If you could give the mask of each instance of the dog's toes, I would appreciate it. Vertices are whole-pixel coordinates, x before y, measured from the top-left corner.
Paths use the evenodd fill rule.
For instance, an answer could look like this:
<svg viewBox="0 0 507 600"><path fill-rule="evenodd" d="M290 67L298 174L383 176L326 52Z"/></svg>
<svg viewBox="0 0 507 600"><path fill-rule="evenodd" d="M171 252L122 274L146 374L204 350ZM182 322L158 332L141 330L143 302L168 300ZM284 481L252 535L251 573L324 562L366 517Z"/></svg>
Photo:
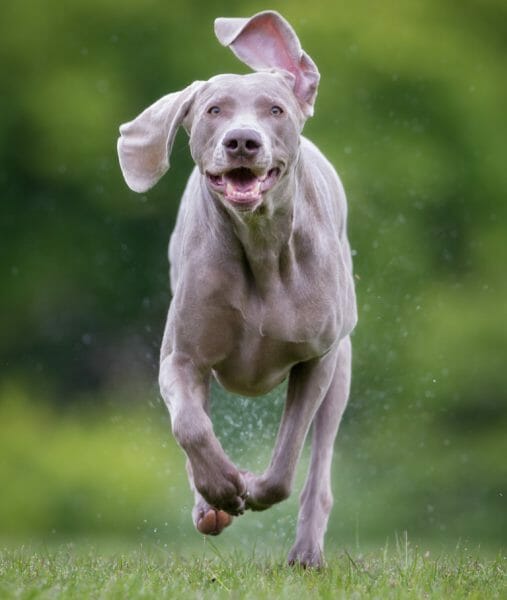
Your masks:
<svg viewBox="0 0 507 600"><path fill-rule="evenodd" d="M216 517L217 529L219 533L224 529L230 525L232 523L233 517L227 513L221 510L217 510L219 511L216 511Z"/></svg>
<svg viewBox="0 0 507 600"><path fill-rule="evenodd" d="M196 526L199 532L208 535L219 535L224 529L230 525L232 521L232 517L224 511L211 508L197 519Z"/></svg>

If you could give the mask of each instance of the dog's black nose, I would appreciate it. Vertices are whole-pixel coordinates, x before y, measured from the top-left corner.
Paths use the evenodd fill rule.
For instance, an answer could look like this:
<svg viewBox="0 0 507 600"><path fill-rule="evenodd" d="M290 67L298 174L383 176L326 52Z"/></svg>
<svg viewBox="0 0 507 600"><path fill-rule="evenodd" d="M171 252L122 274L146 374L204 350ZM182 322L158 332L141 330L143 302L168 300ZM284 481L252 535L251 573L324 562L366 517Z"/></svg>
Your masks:
<svg viewBox="0 0 507 600"><path fill-rule="evenodd" d="M257 131L250 129L236 129L228 132L225 136L222 142L228 155L232 157L244 156L249 158L254 157L262 146L262 139L260 135Z"/></svg>

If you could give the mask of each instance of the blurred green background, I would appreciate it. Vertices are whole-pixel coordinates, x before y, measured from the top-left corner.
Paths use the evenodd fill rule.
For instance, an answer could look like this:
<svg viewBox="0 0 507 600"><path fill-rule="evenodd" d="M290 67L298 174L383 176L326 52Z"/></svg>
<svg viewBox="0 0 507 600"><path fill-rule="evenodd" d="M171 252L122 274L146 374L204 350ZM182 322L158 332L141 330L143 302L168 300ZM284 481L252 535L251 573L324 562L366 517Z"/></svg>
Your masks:
<svg viewBox="0 0 507 600"><path fill-rule="evenodd" d="M349 198L349 232L354 254L360 321L354 336L354 377L351 399L336 446L334 472L335 506L329 526L328 546L379 544L404 531L421 543L468 543L494 549L505 545L507 529L507 235L506 109L507 105L507 4L502 0L313 1L261 2L99 0L3 0L0 9L0 199L0 375L0 541L87 539L126 544L153 543L180 551L207 543L191 527L191 502L181 453L172 440L168 418L156 388L158 352L169 298L166 248L191 163L184 131L178 135L168 175L146 196L129 192L120 174L115 149L118 127L160 96L221 72L246 72L246 68L215 40L211 24L216 16L248 16L266 8L276 8L294 25L304 47L320 68L322 76L315 117L308 122L304 133L319 145L340 172ZM236 398L213 389L213 409L222 444L241 465L259 470L266 464L281 411L283 388L262 399ZM213 543L270 549L291 545L297 508L297 492L291 500L267 513L246 515ZM297 481L304 477L306 454Z"/></svg>

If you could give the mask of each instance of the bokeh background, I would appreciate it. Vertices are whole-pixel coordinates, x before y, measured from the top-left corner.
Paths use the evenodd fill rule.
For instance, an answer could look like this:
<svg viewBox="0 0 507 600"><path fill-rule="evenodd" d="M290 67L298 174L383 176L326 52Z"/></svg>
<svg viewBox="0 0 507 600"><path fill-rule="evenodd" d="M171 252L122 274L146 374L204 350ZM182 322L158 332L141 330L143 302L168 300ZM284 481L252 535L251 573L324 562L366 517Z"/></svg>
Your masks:
<svg viewBox="0 0 507 600"><path fill-rule="evenodd" d="M248 16L266 8L276 8L291 22L322 75L315 115L304 131L330 157L344 181L349 200L349 231L354 254L360 321L354 336L354 378L350 404L336 445L334 468L335 508L329 525L328 546L335 548L383 544L405 534L417 544L471 544L494 550L505 544L507 529L507 205L506 126L507 88L507 5L503 0L279 1L267 5L259 2L100 0L2 0L0 11L0 376L0 543L90 539L107 544L154 544L181 552L208 544L193 529L190 517L192 500L185 478L182 454L171 438L169 421L156 387L158 351L170 296L166 248L191 162L185 132L178 134L169 172L154 190L142 196L129 191L121 178L115 149L118 127L162 95L221 72L246 72L246 68L214 39L212 24L215 16ZM213 406L218 432L228 452L243 466L261 470L267 463L282 404L283 388L262 399L236 398L213 389ZM213 545L278 552L291 545L297 508L297 492L290 501L266 513L245 515ZM297 480L304 478L306 453Z"/></svg>

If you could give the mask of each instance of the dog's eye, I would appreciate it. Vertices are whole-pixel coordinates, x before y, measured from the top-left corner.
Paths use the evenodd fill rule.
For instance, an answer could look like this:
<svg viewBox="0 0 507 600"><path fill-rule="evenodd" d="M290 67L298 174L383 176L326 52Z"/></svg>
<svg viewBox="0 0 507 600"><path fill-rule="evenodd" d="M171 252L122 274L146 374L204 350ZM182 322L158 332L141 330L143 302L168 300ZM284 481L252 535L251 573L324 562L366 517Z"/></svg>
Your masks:
<svg viewBox="0 0 507 600"><path fill-rule="evenodd" d="M270 111L272 115L277 116L281 115L283 113L283 109L279 106L275 105L273 106L272 106Z"/></svg>
<svg viewBox="0 0 507 600"><path fill-rule="evenodd" d="M220 107L216 106L213 106L209 108L207 112L212 115L216 115L220 114L221 110Z"/></svg>

